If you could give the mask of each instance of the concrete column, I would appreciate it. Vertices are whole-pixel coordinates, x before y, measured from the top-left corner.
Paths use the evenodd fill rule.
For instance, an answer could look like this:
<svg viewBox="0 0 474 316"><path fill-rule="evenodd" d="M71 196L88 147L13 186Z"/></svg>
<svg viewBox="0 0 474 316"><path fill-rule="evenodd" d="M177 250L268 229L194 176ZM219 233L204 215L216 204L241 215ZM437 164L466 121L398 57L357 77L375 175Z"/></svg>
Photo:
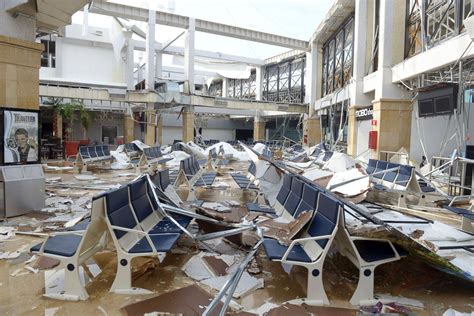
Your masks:
<svg viewBox="0 0 474 316"><path fill-rule="evenodd" d="M147 121L145 135L145 143L150 146L151 146L155 145L156 141L156 128L155 115L154 106L152 103L147 105L147 112L146 117Z"/></svg>
<svg viewBox="0 0 474 316"><path fill-rule="evenodd" d="M39 71L41 58L41 54L44 48L42 44L10 37L0 36L0 107L9 107L38 110L39 106L38 98L39 96Z"/></svg>
<svg viewBox="0 0 474 316"><path fill-rule="evenodd" d="M129 41L128 42L126 54L125 76L125 81L127 85L127 89L130 90L134 90L133 72L134 68L134 42L131 38L127 40Z"/></svg>
<svg viewBox="0 0 474 316"><path fill-rule="evenodd" d="M370 35L373 31L373 23L372 19L373 15L373 11L375 7L372 1L366 0L357 0L356 2L354 28L354 38L353 77L352 75L353 82L350 86L350 103L348 125L348 154L355 156L357 149L357 123L355 119L355 112L357 107L369 106L372 102L372 98L363 93L363 79L366 73L367 67L367 54L371 51L367 52L368 43L370 40Z"/></svg>
<svg viewBox="0 0 474 316"><path fill-rule="evenodd" d="M54 115L54 122L55 120L54 126L54 130L53 132L55 137L59 137L62 141L63 137L63 121L62 116L55 112Z"/></svg>
<svg viewBox="0 0 474 316"><path fill-rule="evenodd" d="M83 7L83 19L82 32L82 36L87 36L89 32L88 28L89 14L89 4L88 4Z"/></svg>
<svg viewBox="0 0 474 316"><path fill-rule="evenodd" d="M311 51L306 54L306 74L305 83L306 87L305 100L308 104L309 108L309 117L312 117L314 114L314 110L315 102L317 98L317 75L318 69L317 64L318 66L318 45L315 43L311 43Z"/></svg>
<svg viewBox="0 0 474 316"><path fill-rule="evenodd" d="M392 83L392 74L391 67L396 64L402 61L404 56L405 24L405 8L406 4L404 1L390 0L380 1L380 17L378 61L378 76L377 85L375 91L375 100L383 98L394 99L399 99L403 98L403 91L396 85Z"/></svg>
<svg viewBox="0 0 474 316"><path fill-rule="evenodd" d="M130 114L124 114L124 141L125 143L129 143L133 141L134 139L134 129L135 123Z"/></svg>
<svg viewBox="0 0 474 316"><path fill-rule="evenodd" d="M163 145L163 119L164 119L162 114L161 113L158 117L158 119L156 129L156 142L160 144L161 145Z"/></svg>
<svg viewBox="0 0 474 316"><path fill-rule="evenodd" d="M320 117L313 116L313 117L308 118L304 123L304 132L305 138L304 142L309 146L313 146L321 142L321 132Z"/></svg>
<svg viewBox="0 0 474 316"><path fill-rule="evenodd" d="M264 69L261 65L260 67L256 67L256 100L259 101L263 100L263 73Z"/></svg>
<svg viewBox="0 0 474 316"><path fill-rule="evenodd" d="M222 80L223 78L222 91L222 97L227 98L228 96L228 82L227 78L223 77Z"/></svg>
<svg viewBox="0 0 474 316"><path fill-rule="evenodd" d="M145 67L146 77L146 87L149 89L154 90L155 74L155 38L156 16L156 10L148 10L149 15L148 18L147 30L146 43L146 63Z"/></svg>
<svg viewBox="0 0 474 316"><path fill-rule="evenodd" d="M357 134L358 132L357 127L357 123L355 113L357 109L354 105L349 108L348 115L348 141L347 154L355 157L357 152Z"/></svg>
<svg viewBox="0 0 474 316"><path fill-rule="evenodd" d="M412 112L412 105L410 100L390 99L380 99L373 102L374 109L373 114L374 121L373 130L377 131L377 149L372 151L372 156L377 159L380 151L397 151L402 147L409 151L410 147Z"/></svg>
<svg viewBox="0 0 474 316"><path fill-rule="evenodd" d="M186 106L184 109L182 117L183 125L183 134L182 138L183 142L194 141L194 123L195 117L194 108L191 106Z"/></svg>
<svg viewBox="0 0 474 316"><path fill-rule="evenodd" d="M185 89L185 93L194 94L194 61L195 39L195 18L189 18L189 26L185 34L185 48L184 73L185 79L188 84L188 90Z"/></svg>
<svg viewBox="0 0 474 316"><path fill-rule="evenodd" d="M266 140L265 139L265 120L260 116L256 116L254 119L254 124L253 137L254 141Z"/></svg>
<svg viewBox="0 0 474 316"><path fill-rule="evenodd" d="M156 52L155 59L155 74L158 79L162 78L162 58L163 54L160 52Z"/></svg>

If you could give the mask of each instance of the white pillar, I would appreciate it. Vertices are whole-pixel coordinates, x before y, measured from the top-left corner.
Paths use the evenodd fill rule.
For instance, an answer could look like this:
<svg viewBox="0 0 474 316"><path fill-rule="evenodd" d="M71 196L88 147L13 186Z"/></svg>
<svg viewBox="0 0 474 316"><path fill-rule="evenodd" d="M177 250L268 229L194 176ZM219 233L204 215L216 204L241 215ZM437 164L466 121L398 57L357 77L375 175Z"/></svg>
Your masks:
<svg viewBox="0 0 474 316"><path fill-rule="evenodd" d="M316 82L318 68L317 70L318 47L317 43L312 42L311 45L311 51L306 54L306 79L305 77L306 87L305 100L309 105L309 117L313 116L314 112L314 108L317 95L317 90L316 92L317 87Z"/></svg>
<svg viewBox="0 0 474 316"><path fill-rule="evenodd" d="M257 68L256 66L256 100L260 101L263 100L263 72L264 70L262 66L258 66Z"/></svg>
<svg viewBox="0 0 474 316"><path fill-rule="evenodd" d="M224 77L221 79L223 80L222 83L222 97L227 98L228 96L228 79Z"/></svg>
<svg viewBox="0 0 474 316"><path fill-rule="evenodd" d="M133 72L134 68L134 42L130 37L128 40L126 55L125 76L125 81L127 85L127 90L134 90ZM140 73L139 69L138 72Z"/></svg>
<svg viewBox="0 0 474 316"><path fill-rule="evenodd" d="M155 75L158 79L162 78L162 58L163 54L162 53L157 51L155 57Z"/></svg>
<svg viewBox="0 0 474 316"><path fill-rule="evenodd" d="M394 0L386 0L384 1L380 1L380 16L378 62L378 76L377 85L375 91L375 100L383 98L394 99L398 99L402 98L402 90L392 83L392 75L391 66L398 62L400 51L403 51L404 43L404 39L403 34L405 30L402 26L398 27L397 23L404 17L405 8L400 8L401 2Z"/></svg>
<svg viewBox="0 0 474 316"><path fill-rule="evenodd" d="M185 80L187 80L189 89L188 87L188 91L189 95L194 93L194 66L195 32L195 19L190 17L189 20L189 25L185 35L185 51L184 72Z"/></svg>
<svg viewBox="0 0 474 316"><path fill-rule="evenodd" d="M367 34L369 34L369 27L368 20L369 0L356 0L355 5L355 11L353 37L354 38L353 61L353 83L351 87L350 95L351 105L370 105L372 100L372 99L367 96L363 93L363 80L367 68L366 65L366 56L368 39Z"/></svg>
<svg viewBox="0 0 474 316"><path fill-rule="evenodd" d="M156 15L156 11L152 10L148 10L149 15L148 18L147 30L146 45L146 66L145 70L146 74L146 88L154 90L155 74L155 37Z"/></svg>
<svg viewBox="0 0 474 316"><path fill-rule="evenodd" d="M83 11L83 19L82 32L82 36L87 36L88 34L88 24L89 18L88 20L89 14L89 4L88 4L84 6Z"/></svg>

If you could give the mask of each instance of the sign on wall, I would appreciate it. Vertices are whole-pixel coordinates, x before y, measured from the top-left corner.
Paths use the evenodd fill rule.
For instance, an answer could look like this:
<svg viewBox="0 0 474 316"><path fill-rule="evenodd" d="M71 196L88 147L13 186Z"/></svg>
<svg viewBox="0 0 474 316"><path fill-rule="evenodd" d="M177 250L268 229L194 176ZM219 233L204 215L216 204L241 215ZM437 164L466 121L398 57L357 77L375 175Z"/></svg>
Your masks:
<svg viewBox="0 0 474 316"><path fill-rule="evenodd" d="M372 120L373 118L373 106L367 106L369 107L360 108L355 111L355 116L356 120Z"/></svg>
<svg viewBox="0 0 474 316"><path fill-rule="evenodd" d="M3 142L2 151L3 151L2 160L3 164L16 164L39 163L40 158L39 151L39 111L11 109L2 109L1 114L4 118L0 120L3 124L3 128L1 129Z"/></svg>

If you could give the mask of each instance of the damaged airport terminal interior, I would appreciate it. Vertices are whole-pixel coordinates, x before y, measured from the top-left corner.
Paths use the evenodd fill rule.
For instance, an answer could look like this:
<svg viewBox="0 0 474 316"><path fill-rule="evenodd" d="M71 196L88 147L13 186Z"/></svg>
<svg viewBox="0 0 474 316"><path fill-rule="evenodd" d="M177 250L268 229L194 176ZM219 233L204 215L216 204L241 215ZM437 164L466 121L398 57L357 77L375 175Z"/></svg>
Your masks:
<svg viewBox="0 0 474 316"><path fill-rule="evenodd" d="M0 315L444 315L474 315L474 0L199 0L0 0L0 279Z"/></svg>

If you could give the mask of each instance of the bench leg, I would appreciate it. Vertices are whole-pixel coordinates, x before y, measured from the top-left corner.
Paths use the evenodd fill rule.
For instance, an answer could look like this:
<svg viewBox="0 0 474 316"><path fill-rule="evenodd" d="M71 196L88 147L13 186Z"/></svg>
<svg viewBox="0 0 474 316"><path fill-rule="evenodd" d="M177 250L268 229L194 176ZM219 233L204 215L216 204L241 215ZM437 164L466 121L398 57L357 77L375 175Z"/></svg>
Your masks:
<svg viewBox="0 0 474 316"><path fill-rule="evenodd" d="M82 283L80 276L79 266L78 266L71 262L67 262L64 266L64 272L65 270L64 279L64 291L59 293L49 294L45 294L44 296L49 298L68 301L73 301L86 300L89 296Z"/></svg>
<svg viewBox="0 0 474 316"><path fill-rule="evenodd" d="M379 301L374 298L374 274L375 266L367 266L365 267L360 267L359 272L359 279L357 287L350 301L351 305L369 306L374 305Z"/></svg>
<svg viewBox="0 0 474 316"><path fill-rule="evenodd" d="M461 229L469 233L474 233L473 222L472 220L464 216L462 216L461 221Z"/></svg>
<svg viewBox="0 0 474 316"><path fill-rule="evenodd" d="M154 292L141 288L132 287L132 283L131 258L126 256L122 257L118 256L117 268L117 272L114 281L110 290L110 292L113 292L117 294L150 294Z"/></svg>
<svg viewBox="0 0 474 316"><path fill-rule="evenodd" d="M195 193L195 188L190 188L188 193L187 200L188 201L195 201L197 199Z"/></svg>
<svg viewBox="0 0 474 316"><path fill-rule="evenodd" d="M329 301L324 288L323 283L322 274L323 262L321 262L308 268L308 274L307 295L307 299L306 303L309 305L329 305Z"/></svg>

